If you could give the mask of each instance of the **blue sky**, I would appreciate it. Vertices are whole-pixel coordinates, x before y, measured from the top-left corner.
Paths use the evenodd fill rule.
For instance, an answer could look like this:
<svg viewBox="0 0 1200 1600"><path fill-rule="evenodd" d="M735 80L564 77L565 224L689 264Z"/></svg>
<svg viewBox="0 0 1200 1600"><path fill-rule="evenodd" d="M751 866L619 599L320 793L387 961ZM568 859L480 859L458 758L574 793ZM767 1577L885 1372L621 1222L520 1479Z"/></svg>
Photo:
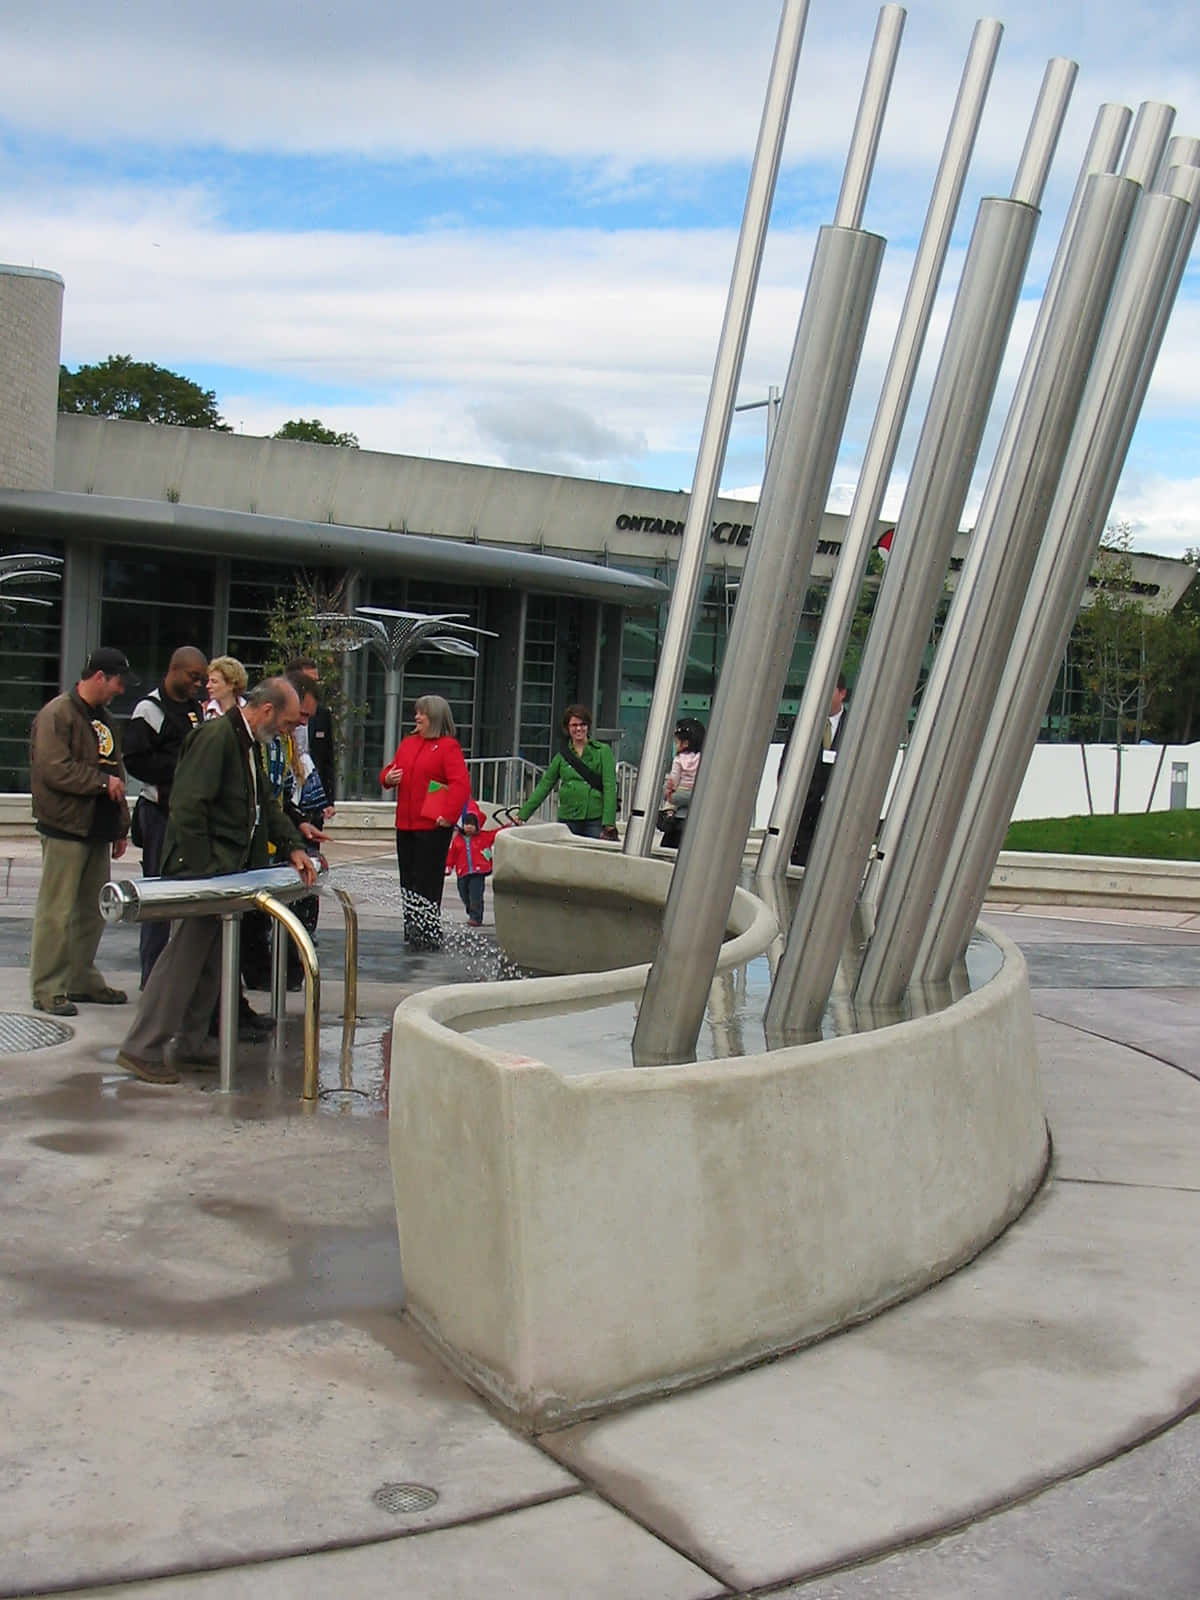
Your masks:
<svg viewBox="0 0 1200 1600"><path fill-rule="evenodd" d="M248 433L269 433L288 417L316 415L373 448L682 488L690 484L780 8L779 0L745 0L736 10L713 0L617 0L591 14L551 6L463 0L455 9L349 0L335 8L210 0L204 8L136 0L103 9L74 0L44 0L7 25L0 80L0 257L60 271L66 282L62 357L72 365L121 351L180 370L215 390L225 419ZM1089 131L1101 101L1165 100L1177 108L1176 133L1200 133L1200 58L1192 9L1181 4L1033 6L1005 8L1006 29L937 315L943 327L980 195L1008 192L1047 58L1067 54L1081 65L973 498L977 501ZM812 0L741 393L749 401L783 380L817 227L831 219L878 9ZM976 14L955 0L912 6L864 223L890 241L831 501L848 506ZM1114 506L1142 548L1175 554L1200 539L1200 270L1187 277ZM736 419L724 485L752 489L762 472L762 411ZM898 508L936 350L932 339L886 505Z"/></svg>

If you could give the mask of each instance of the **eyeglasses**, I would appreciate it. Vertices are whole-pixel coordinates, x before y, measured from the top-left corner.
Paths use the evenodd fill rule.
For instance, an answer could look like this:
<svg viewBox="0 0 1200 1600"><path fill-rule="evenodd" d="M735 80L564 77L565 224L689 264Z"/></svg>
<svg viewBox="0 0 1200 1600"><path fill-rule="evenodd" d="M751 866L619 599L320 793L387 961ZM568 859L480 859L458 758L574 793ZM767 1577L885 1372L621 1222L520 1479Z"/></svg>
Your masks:
<svg viewBox="0 0 1200 1600"><path fill-rule="evenodd" d="M568 724L568 728L579 728L586 729L591 725L587 723L573 718Z"/></svg>

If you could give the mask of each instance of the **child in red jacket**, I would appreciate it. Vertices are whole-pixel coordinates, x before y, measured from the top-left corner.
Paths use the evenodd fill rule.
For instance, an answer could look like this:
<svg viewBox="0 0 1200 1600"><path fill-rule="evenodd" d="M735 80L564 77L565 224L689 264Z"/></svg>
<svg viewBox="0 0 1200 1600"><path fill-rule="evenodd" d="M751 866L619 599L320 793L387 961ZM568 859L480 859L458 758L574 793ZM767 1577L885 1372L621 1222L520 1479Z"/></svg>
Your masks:
<svg viewBox="0 0 1200 1600"><path fill-rule="evenodd" d="M447 856L446 875L456 871L458 892L467 911L469 926L482 927L485 882L492 869L492 848L498 829L485 829L482 825L485 819L474 801L468 800L453 835Z"/></svg>

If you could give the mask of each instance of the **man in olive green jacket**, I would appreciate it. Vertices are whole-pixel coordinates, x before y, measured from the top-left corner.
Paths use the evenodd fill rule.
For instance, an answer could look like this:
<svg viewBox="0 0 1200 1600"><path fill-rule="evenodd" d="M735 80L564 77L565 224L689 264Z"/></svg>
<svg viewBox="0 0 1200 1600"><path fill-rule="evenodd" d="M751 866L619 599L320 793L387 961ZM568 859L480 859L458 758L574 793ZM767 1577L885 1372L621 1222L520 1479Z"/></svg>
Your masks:
<svg viewBox="0 0 1200 1600"><path fill-rule="evenodd" d="M186 739L173 781L163 855L163 877L208 877L268 866L268 840L288 858L307 884L315 882L315 871L301 837L270 791L262 747L276 732L291 732L300 716L296 690L283 678L264 679L247 697L245 705L199 727ZM189 917L175 922L169 943L150 974L133 1024L117 1055L117 1062L142 1080L159 1084L179 1081L178 1067L204 1068L215 1064L215 1051L207 1039L208 1025L219 994L221 927L220 917Z"/></svg>

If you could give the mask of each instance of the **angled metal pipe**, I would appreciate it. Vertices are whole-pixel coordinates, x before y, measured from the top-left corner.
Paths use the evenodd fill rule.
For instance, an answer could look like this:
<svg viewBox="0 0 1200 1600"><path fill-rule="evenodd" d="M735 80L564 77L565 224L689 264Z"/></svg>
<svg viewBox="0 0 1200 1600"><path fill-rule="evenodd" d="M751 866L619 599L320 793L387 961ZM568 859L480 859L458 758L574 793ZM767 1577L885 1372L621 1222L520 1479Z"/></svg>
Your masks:
<svg viewBox="0 0 1200 1600"><path fill-rule="evenodd" d="M662 774L667 763L676 708L684 679L687 652L702 591L712 510L722 470L779 165L809 0L785 0L774 54L709 397L686 519L630 814L626 825L623 847L626 854L647 855L652 847Z"/></svg>
<svg viewBox="0 0 1200 1600"><path fill-rule="evenodd" d="M953 817L973 761L968 755L995 690L1068 440L1074 409L1063 416L1064 398L1077 410L1087 363L1065 369L1074 373L1064 397L1063 355L1093 347L1137 193L1131 180L1112 178L1132 113L1125 106L1105 105L1099 110L1067 215L940 646L923 692L922 701L863 891L875 932L856 987L860 1003L877 1007L896 1004L916 948L896 944L897 905L879 913L897 852L912 853L910 831L945 827L940 818ZM910 883L904 912L909 919L932 884ZM1087 237L1076 249L1075 236L1085 195L1090 197ZM920 878L936 871L936 852L926 850L924 863L906 867ZM976 714L965 721L958 697L971 695ZM1053 369L1040 366L1048 343L1059 353ZM946 719L954 726L954 745L945 750ZM942 783L931 785L931 774L949 763ZM1059 314L1062 294L1069 293L1073 309ZM1049 330L1053 317L1059 317L1061 333L1052 339ZM1073 284L1063 290L1069 262L1074 264ZM917 787L924 789L920 809L912 810ZM931 745L942 745L926 772ZM1046 433L1050 408L1059 419ZM1090 262L1095 250L1102 284ZM1105 184L1092 184L1093 174L1106 176ZM1081 348L1078 336L1086 330L1089 342ZM1123 215L1116 234L1111 224Z"/></svg>
<svg viewBox="0 0 1200 1600"><path fill-rule="evenodd" d="M846 939L931 628L988 415L1038 221L1036 207L1021 200L985 199L981 204L856 687L808 861L787 944L777 970L764 1018L769 1044L816 1038ZM1072 76L1058 60L1048 63L1017 178L1027 193L1049 167L1043 147L1061 125Z"/></svg>
<svg viewBox="0 0 1200 1600"><path fill-rule="evenodd" d="M1144 102L1139 106L1121 170L1123 176L1132 178L1146 189L1150 188L1162 169L1162 165L1175 115L1174 107L1159 102Z"/></svg>
<svg viewBox="0 0 1200 1600"><path fill-rule="evenodd" d="M833 221L835 228L859 229L861 225L907 12L899 4L885 4L880 10L866 77Z"/></svg>
<svg viewBox="0 0 1200 1600"><path fill-rule="evenodd" d="M961 814L948 849L914 967L915 981L937 982L967 947L1082 596L1200 219L1200 169L1175 168L1163 191L1142 196L1138 205L1043 540Z"/></svg>
<svg viewBox="0 0 1200 1600"><path fill-rule="evenodd" d="M1200 167L1200 138L1189 136L1174 136L1168 141L1159 172L1155 179L1153 187L1157 191L1164 190L1170 180L1171 173L1174 168L1193 167Z"/></svg>
<svg viewBox="0 0 1200 1600"><path fill-rule="evenodd" d="M1035 368L1046 339L1046 326L1057 298L1071 248L1078 216L1092 174L1114 174L1132 115L1128 107L1108 103L1099 109L1067 214L1001 442L991 470L988 490L1006 468L1012 454L1014 418L1024 411ZM928 708L939 704L948 673L940 649L923 692L921 707L889 805L876 852L869 866L861 897L873 910L882 895L897 845L907 827L907 813L930 724ZM981 546L979 535L987 505L987 494L956 590L951 619L961 610L960 596L973 587ZM997 677L1003 662L1003 653L994 667ZM1028 559L1031 564L1035 553L1031 548Z"/></svg>
<svg viewBox="0 0 1200 1600"><path fill-rule="evenodd" d="M1037 212L1020 203L992 198L982 202L857 681L855 697L842 714L846 718L785 950L779 963L764 1019L770 1045L815 1037L833 983L933 619L992 398L1036 226Z"/></svg>
<svg viewBox="0 0 1200 1600"><path fill-rule="evenodd" d="M1078 64L1066 58L1052 58L1045 71L1038 100L1010 194L1010 198L1035 207L1039 207L1078 71Z"/></svg>
<svg viewBox="0 0 1200 1600"><path fill-rule="evenodd" d="M756 793L795 636L869 314L884 243L877 235L824 227L819 237L783 395L779 428L769 464L688 819L664 911L662 939L646 985L633 1038L633 1059L637 1066L685 1061L694 1053L752 818Z"/></svg>
<svg viewBox="0 0 1200 1600"><path fill-rule="evenodd" d="M845 652L882 505L908 407L1003 30L1000 23L985 19L977 23L960 84L906 296L821 623L757 863L759 880L784 877L820 746L820 738Z"/></svg>
<svg viewBox="0 0 1200 1600"><path fill-rule="evenodd" d="M944 631L930 674L879 845L886 874L855 989L856 1005L866 1008L896 1006L907 987L941 868L941 844L957 822L1057 484L1139 190L1132 180L1105 173L1091 177L1061 269L1047 291L1012 403Z"/></svg>

